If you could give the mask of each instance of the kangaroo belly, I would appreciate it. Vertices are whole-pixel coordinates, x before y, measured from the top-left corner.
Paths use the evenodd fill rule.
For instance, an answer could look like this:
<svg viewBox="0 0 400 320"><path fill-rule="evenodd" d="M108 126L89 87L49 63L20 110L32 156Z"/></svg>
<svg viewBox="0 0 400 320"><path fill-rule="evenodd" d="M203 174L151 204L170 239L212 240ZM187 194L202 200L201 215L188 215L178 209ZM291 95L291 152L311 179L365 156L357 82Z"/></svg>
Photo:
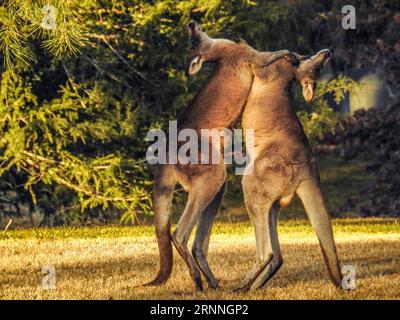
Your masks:
<svg viewBox="0 0 400 320"><path fill-rule="evenodd" d="M297 161L290 159L286 159L284 155L277 152L263 152L255 157L252 177L258 182L253 187L262 188L265 196L274 201L278 201L281 207L288 206L294 197L299 184L306 177L310 175L310 169L309 162L306 158L304 161Z"/></svg>

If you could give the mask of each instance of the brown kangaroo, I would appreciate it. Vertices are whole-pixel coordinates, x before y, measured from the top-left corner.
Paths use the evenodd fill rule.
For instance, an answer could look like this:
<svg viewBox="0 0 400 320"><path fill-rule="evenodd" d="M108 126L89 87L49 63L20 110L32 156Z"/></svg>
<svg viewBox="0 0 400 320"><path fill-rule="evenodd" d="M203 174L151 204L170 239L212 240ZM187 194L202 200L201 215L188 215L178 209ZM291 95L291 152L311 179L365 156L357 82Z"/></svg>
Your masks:
<svg viewBox="0 0 400 320"><path fill-rule="evenodd" d="M156 277L149 285L158 285L163 283L170 277L173 261L171 240L189 268L190 274L196 285L197 289L202 290L201 271L211 288L218 288L218 283L209 267L206 257L212 223L220 205L225 188L226 170L224 162L220 160L220 164L168 164L159 166L155 176L154 195L154 218L160 258L160 268ZM187 69L188 75L193 75L201 69L203 62L211 61L216 62L213 73L187 109L183 120L179 125L179 129L190 128L200 132L201 129L218 129L231 128L238 122L248 97L254 76L253 71L254 66L264 66L287 54L286 50L274 52L259 53L242 41L235 42L225 39L212 39L205 34L197 23L192 22L188 24L191 48L194 55ZM178 222L175 230L171 237L170 230L170 208L174 190L178 181L188 193L188 200L184 211ZM197 221L198 226L191 254L187 247L188 239Z"/></svg>
<svg viewBox="0 0 400 320"><path fill-rule="evenodd" d="M257 253L257 261L247 275L238 289L244 291L263 287L272 276L276 273L283 263L277 231L277 221L280 208L288 205L296 193L299 196L319 240L325 262L332 282L339 287L342 279L330 219L321 190L319 175L313 154L300 122L290 103L289 90L291 82L295 79L302 85L304 99L309 102L312 98L316 79L320 71L331 55L330 51L326 49L311 57L296 55L301 64L296 68L285 59L281 59L266 67L254 69L255 76L243 115L243 127L254 129L254 146L252 163L253 171L248 175L244 175L242 182L246 206L255 230Z"/></svg>

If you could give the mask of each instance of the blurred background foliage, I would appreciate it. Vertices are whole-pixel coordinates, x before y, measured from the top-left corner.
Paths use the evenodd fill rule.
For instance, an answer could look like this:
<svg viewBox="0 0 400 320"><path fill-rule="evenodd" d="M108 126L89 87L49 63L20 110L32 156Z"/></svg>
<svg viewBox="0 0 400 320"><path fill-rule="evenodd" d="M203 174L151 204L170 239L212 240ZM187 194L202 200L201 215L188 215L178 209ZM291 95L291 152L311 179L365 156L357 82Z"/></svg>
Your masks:
<svg viewBox="0 0 400 320"><path fill-rule="evenodd" d="M188 55L186 25L191 20L199 21L208 34L221 37L233 32L239 34L251 45L259 50L277 50L285 48L304 54L311 54L323 48L334 48L335 52L330 75L320 82L317 89L317 97L310 106L304 103L296 86L292 89L298 113L308 135L315 144L327 133L333 133L341 116L331 108L358 84L346 75L346 69L357 63L366 64L374 58L394 56L386 51L396 47L398 38L386 30L396 27L398 4L391 1L350 1L357 9L357 30L343 30L340 24L342 6L350 2L337 0L319 1L284 1L216 0L186 1L168 0L156 1L134 0L3 0L0 5L0 219L7 222L9 218L16 217L33 225L61 225L65 224L115 221L130 222L142 215L151 214L151 169L146 163L144 157L146 149L145 137L148 130L157 127L166 127L169 120L175 120L180 116L210 72L189 79L184 75ZM55 29L42 28L46 14L42 9L49 4L57 9ZM240 188L239 177L231 177L233 185L227 192L234 198ZM388 63L388 71L392 82L398 80L396 67Z"/></svg>

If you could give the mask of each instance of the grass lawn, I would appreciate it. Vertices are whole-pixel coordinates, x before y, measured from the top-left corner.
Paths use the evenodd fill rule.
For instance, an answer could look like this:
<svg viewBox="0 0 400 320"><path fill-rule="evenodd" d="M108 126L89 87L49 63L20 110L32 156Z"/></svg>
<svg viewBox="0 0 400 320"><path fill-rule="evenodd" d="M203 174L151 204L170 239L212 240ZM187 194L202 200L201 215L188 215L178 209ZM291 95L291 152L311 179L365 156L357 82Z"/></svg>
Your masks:
<svg viewBox="0 0 400 320"><path fill-rule="evenodd" d="M340 257L343 264L350 264L356 267L356 289L349 291L337 290L330 284L315 236L307 221L286 219L281 220L279 231L285 261L283 266L265 289L244 294L233 293L232 289L254 263L255 249L252 227L248 221L233 223L219 222L214 226L209 255L210 264L221 284L221 289L213 291L207 288L203 293L195 292L187 270L180 257L176 255L172 278L162 287L143 287L139 285L151 280L157 271L158 255L152 226L121 227L123 226L13 230L0 232L0 299L400 299L400 219L338 219L333 222ZM55 290L46 290L41 287L43 266L55 266L57 281Z"/></svg>

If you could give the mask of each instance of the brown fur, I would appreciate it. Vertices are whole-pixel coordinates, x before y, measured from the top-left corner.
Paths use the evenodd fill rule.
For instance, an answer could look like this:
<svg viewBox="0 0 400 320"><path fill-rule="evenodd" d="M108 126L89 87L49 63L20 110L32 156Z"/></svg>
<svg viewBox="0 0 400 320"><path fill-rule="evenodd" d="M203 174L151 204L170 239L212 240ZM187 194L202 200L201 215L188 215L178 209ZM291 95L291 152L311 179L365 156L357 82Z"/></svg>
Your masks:
<svg viewBox="0 0 400 320"><path fill-rule="evenodd" d="M212 223L220 205L223 193L226 176L225 164L221 160L220 164L206 165L189 164L165 165L160 166L156 176L154 190L154 217L160 256L160 267L157 277L149 284L154 285L162 284L169 278L172 268L172 253L171 240L188 267L197 289L202 290L201 272L205 277L207 282L211 288L216 288L218 284L208 265L206 258ZM202 129L216 129L231 128L238 122L250 91L254 75L252 70L254 66L267 65L278 58L287 55L287 51L261 54L242 42L235 42L224 39L212 39L203 33L198 25L191 22L188 26L192 41L192 46L194 57L189 65L188 74L194 74L199 70L203 62L212 61L216 63L213 73L189 106L183 119L179 124L179 129L190 128L200 131ZM171 237L170 233L170 207L174 187L178 181L189 194L186 207ZM198 226L192 253L187 248L188 238L197 222Z"/></svg>
<svg viewBox="0 0 400 320"><path fill-rule="evenodd" d="M303 94L306 100L312 98L316 78L330 52L325 50L320 52L312 58L300 58L301 62L299 67L295 68L288 60L282 59L266 67L255 69L255 76L243 116L243 129L254 129L254 152L253 157L254 169L252 173L244 177L242 182L247 209L255 228L257 246L258 260L239 288L243 290L256 289L264 286L269 279L274 275L282 264L282 260L277 232L277 220L279 208L288 205L297 192L300 197L320 241L322 252L332 281L336 286L340 286L342 277L340 270L328 212L322 195L318 171L311 149L295 112L290 103L289 92L289 86L294 78L303 85ZM274 255L270 263L261 272L257 268L270 254ZM260 274L253 281L255 272Z"/></svg>

